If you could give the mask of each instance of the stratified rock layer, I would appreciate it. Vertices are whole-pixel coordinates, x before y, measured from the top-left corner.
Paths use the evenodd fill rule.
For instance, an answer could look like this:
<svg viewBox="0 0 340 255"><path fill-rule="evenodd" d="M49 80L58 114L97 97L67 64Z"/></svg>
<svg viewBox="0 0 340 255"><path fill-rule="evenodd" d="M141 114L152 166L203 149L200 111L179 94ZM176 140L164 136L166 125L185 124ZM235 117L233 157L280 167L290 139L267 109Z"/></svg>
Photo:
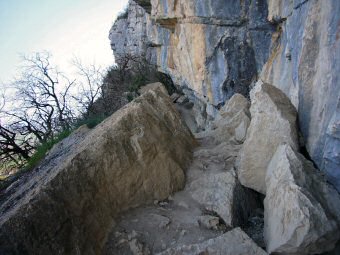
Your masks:
<svg viewBox="0 0 340 255"><path fill-rule="evenodd" d="M298 149L297 116L295 108L291 103L289 99L283 92L271 85L259 83L252 91L251 98L252 103L250 110L252 118L244 145L240 154L238 173L239 179L242 184L266 195L266 190L265 179L267 167L278 146L282 143L289 143L294 149Z"/></svg>
<svg viewBox="0 0 340 255"><path fill-rule="evenodd" d="M333 249L340 236L339 225L340 221L340 197L334 188L327 183L319 171L314 168L312 162L307 161L302 155L294 151L288 144L279 146L268 167L266 179L267 191L267 195L264 201L265 211L264 224L265 222L264 234L268 253L301 255L308 254L318 254Z"/></svg>
<svg viewBox="0 0 340 255"><path fill-rule="evenodd" d="M195 141L189 130L182 122L169 97L163 93L163 89L156 87L141 96L128 105L117 112L85 136L68 153L50 155L51 161L42 166L40 170L32 176L31 180L15 191L0 208L1 215L0 222L0 254L99 254L115 218L119 213L130 208L151 202L155 199L160 200L167 198L173 192L183 188L185 182L184 171L192 157L192 151Z"/></svg>
<svg viewBox="0 0 340 255"><path fill-rule="evenodd" d="M152 0L152 17L161 28L154 32L152 38L159 47L157 54L158 58L157 62L163 72L169 73L176 83L193 91L196 96L209 103L216 106L228 99L236 92L247 95L250 83L256 79L257 73L262 67L268 56L272 27L266 19L267 13L267 6L266 1L229 1L203 0L189 0L169 1Z"/></svg>

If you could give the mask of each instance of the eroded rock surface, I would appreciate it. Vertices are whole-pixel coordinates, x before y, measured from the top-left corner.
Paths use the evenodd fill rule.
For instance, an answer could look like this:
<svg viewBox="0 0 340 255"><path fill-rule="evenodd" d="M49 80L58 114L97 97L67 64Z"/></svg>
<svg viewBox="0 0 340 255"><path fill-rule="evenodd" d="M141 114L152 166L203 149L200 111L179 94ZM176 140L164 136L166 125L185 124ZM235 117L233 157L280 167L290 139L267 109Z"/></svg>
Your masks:
<svg viewBox="0 0 340 255"><path fill-rule="evenodd" d="M43 164L31 178L28 182L16 188L0 207L0 254L99 254L115 218L119 213L136 206L167 198L170 194L183 188L185 183L185 177L184 172L190 162L195 141L189 130L183 123L179 115L168 96L159 87L147 92L114 114L94 129L90 131L65 154L53 154L56 158ZM138 243L133 243L134 247L139 248Z"/></svg>
<svg viewBox="0 0 340 255"><path fill-rule="evenodd" d="M340 236L339 226L340 220L340 196L332 186L327 183L322 175L318 170L314 168L312 162L308 161L300 154L295 152L289 145L285 144L278 147L268 167L266 179L267 191L267 195L264 201L265 211L264 224L265 222L264 234L268 252L278 254L318 254L333 249Z"/></svg>
<svg viewBox="0 0 340 255"><path fill-rule="evenodd" d="M253 189L266 195L266 190L265 179L267 167L278 146L282 143L289 143L296 151L299 147L298 142L297 115L295 108L291 103L289 99L283 92L271 85L259 83L252 91L251 98L252 103L250 110L252 119L248 131L245 143L240 154L238 169L238 174L240 182L245 186Z"/></svg>
<svg viewBox="0 0 340 255"><path fill-rule="evenodd" d="M196 244L181 246L183 247L173 248L169 249L161 253L158 253L158 255L199 255L203 254L226 255L242 255L246 254L259 255L263 255L268 254L260 248L239 228L235 228L235 229L229 232L216 238L208 240L204 242Z"/></svg>
<svg viewBox="0 0 340 255"><path fill-rule="evenodd" d="M170 75L176 85L180 86L193 102L205 105L204 113L213 116L217 112L208 107L217 106L227 100L236 92L247 95L250 85L256 78L268 56L271 35L274 27L267 21L267 1L237 1L229 2L212 0L196 1L191 0L169 1L154 1L136 1L144 6L148 6L142 17L143 9L134 1L129 1L129 15L124 19L117 20L110 32L111 46L116 57L123 53L128 53L146 56L150 62L157 65L161 71ZM151 5L151 15L148 13Z"/></svg>
<svg viewBox="0 0 340 255"><path fill-rule="evenodd" d="M257 71L261 69L268 55L268 48L261 47L265 45L269 46L272 31L272 27L266 19L267 13L267 1L232 1L200 0L196 1L192 0L166 1L152 0L152 17L160 28L153 33L152 39L159 45L157 62L163 72L169 73L177 85L191 89L198 97L216 106L230 98L236 92L246 95L249 90L249 86L256 77Z"/></svg>
<svg viewBox="0 0 340 255"><path fill-rule="evenodd" d="M237 94L232 97L221 111L221 116L213 125L215 129L205 132L205 136L202 141L206 143L205 147L197 149L194 154L194 161L189 170L187 176L189 184L189 189L193 198L197 201L209 211L216 212L224 221L228 227L232 227L239 226L247 220L252 211L256 209L256 200L253 194L239 183L235 170L235 163L238 153L241 148L244 139L240 138L238 130L240 126L243 126L243 135L245 138L249 124L249 103L241 94Z"/></svg>
<svg viewBox="0 0 340 255"><path fill-rule="evenodd" d="M134 1L129 1L126 15L116 20L110 31L109 36L111 43L111 47L115 54L115 58L118 63L120 58L126 55L145 57L145 59L151 63L156 63L156 53L155 48L150 46L148 35L150 30L153 25L150 15L139 5ZM139 1L140 4L144 1Z"/></svg>
<svg viewBox="0 0 340 255"><path fill-rule="evenodd" d="M259 77L265 82L272 84L282 90L291 100L299 112L299 124L303 135L306 141L306 147L311 157L318 167L326 172L329 180L340 190L340 91L339 87L340 75L340 2L336 0L319 1L315 0L297 0L293 1L281 0L268 0L269 10L269 19L274 23L278 24L277 32L272 37L271 53Z"/></svg>

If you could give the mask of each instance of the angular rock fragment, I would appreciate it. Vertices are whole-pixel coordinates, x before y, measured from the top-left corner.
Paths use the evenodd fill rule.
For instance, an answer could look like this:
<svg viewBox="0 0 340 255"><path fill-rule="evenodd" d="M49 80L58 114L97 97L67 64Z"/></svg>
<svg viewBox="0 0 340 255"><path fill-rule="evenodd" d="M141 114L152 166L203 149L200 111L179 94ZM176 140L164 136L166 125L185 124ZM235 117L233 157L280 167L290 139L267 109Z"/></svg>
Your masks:
<svg viewBox="0 0 340 255"><path fill-rule="evenodd" d="M68 153L49 155L50 161L43 162L41 168L32 174L32 178L22 186L17 188L0 207L0 254L99 254L115 217L124 210L154 201L156 199L161 201L167 198L170 194L183 188L185 181L184 172L192 157L192 150L195 145L195 140L189 130L183 123L173 104L162 88L156 86L111 116L76 143Z"/></svg>
<svg viewBox="0 0 340 255"><path fill-rule="evenodd" d="M205 241L201 243L189 245L185 245L180 247L175 248L171 248L165 251L158 254L159 255L200 255L204 254L215 255L243 255L247 254L256 255L263 255L268 254L260 248L239 228L234 229L216 238Z"/></svg>
<svg viewBox="0 0 340 255"><path fill-rule="evenodd" d="M250 115L249 109L250 105L250 103L243 95L236 93L228 100L226 104L220 111L221 116L225 118L229 118L235 116L238 112L243 111L245 111L247 115Z"/></svg>
<svg viewBox="0 0 340 255"><path fill-rule="evenodd" d="M240 154L238 169L238 174L240 182L245 186L253 189L261 193L266 194L265 178L266 174L266 170L269 163L278 146L283 143L287 143L295 149L298 149L297 113L295 108L292 104L287 96L283 92L271 85L259 83L254 89L251 94L251 122L247 132L246 140Z"/></svg>
<svg viewBox="0 0 340 255"><path fill-rule="evenodd" d="M234 142L237 144L242 144L246 138L247 130L250 124L250 120L249 103L245 97L240 94L235 94L220 111L221 118L214 123L216 128L214 136L215 136L215 140L224 141L229 141Z"/></svg>
<svg viewBox="0 0 340 255"><path fill-rule="evenodd" d="M266 179L267 195L264 201L265 211L264 224L265 222L264 233L268 253L301 255L308 254L319 254L333 249L340 236L339 221L340 223L340 197L336 190L326 182L323 175L317 170L313 166L312 162L308 161L300 154L296 152L289 145L285 144L278 147L268 167Z"/></svg>
<svg viewBox="0 0 340 255"><path fill-rule="evenodd" d="M206 210L217 213L223 220L227 227L234 227L246 222L252 210L256 209L257 205L254 194L249 190L245 189L238 181L234 170L229 170L231 171L215 174L203 175L202 177L192 182L189 188L193 198L205 208Z"/></svg>

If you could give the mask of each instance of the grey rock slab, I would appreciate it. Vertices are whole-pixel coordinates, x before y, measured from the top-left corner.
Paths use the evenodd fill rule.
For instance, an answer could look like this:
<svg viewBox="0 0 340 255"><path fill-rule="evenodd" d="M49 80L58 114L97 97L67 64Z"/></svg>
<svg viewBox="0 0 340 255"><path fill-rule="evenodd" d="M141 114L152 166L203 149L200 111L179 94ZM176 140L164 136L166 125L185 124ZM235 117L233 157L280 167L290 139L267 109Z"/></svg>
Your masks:
<svg viewBox="0 0 340 255"><path fill-rule="evenodd" d="M255 190L266 195L266 188L265 179L267 167L278 146L283 143L288 143L295 149L299 148L298 140L297 113L295 108L287 96L282 91L271 85L267 84L258 83L252 91L251 96L251 105L250 109L251 115L251 122L247 132L247 136L239 156L238 167L238 176L241 183L245 186Z"/></svg>
<svg viewBox="0 0 340 255"><path fill-rule="evenodd" d="M201 243L183 246L175 248L171 248L165 251L157 254L160 255L199 255L203 254L216 255L243 255L247 254L258 255L263 255L268 254L259 247L239 228L234 229L216 238L205 241Z"/></svg>
<svg viewBox="0 0 340 255"><path fill-rule="evenodd" d="M337 192L331 185L327 183L324 177L319 170L315 169L312 163L295 151L289 145L285 144L278 147L269 165L266 178L267 190L267 195L264 201L265 212L264 219L264 235L268 252L278 254L317 254L328 251L333 249L340 236L340 231L339 227L340 219L340 196Z"/></svg>

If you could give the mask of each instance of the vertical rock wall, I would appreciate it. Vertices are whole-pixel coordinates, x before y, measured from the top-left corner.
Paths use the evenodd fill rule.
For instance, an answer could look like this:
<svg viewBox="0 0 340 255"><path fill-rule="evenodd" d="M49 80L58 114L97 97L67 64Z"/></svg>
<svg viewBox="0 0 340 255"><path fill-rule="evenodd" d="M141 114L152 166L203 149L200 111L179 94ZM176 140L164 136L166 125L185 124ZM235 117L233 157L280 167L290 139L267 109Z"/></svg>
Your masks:
<svg viewBox="0 0 340 255"><path fill-rule="evenodd" d="M198 97L215 106L224 102L237 92L247 96L249 89L249 85L257 79L257 75L268 55L272 27L266 20L267 5L265 0L261 1L195 1L191 0L165 1L152 0L152 18L162 27L167 29L167 33L161 32L150 38L156 39L161 46L158 49L158 64L161 70L171 75L176 83L183 87L193 90ZM169 40L162 40L165 36Z"/></svg>
<svg viewBox="0 0 340 255"><path fill-rule="evenodd" d="M214 111L235 93L247 95L252 84L259 79L278 87L289 97L298 111L300 128L305 140L307 150L319 168L325 170L331 182L340 190L340 86L339 81L340 57L340 2L336 0L247 0L240 1L199 0L130 0L128 18L117 21L111 31L110 36L113 51L116 56L124 52L146 56L149 61L157 65L161 71L170 75L173 80L208 117L214 115Z"/></svg>
<svg viewBox="0 0 340 255"><path fill-rule="evenodd" d="M130 1L128 6L126 15L121 15L116 21L112 27L109 34L109 38L111 42L111 47L114 53L116 60L120 57L126 54L141 56L145 57L148 61L152 63L156 63L156 52L150 43L150 41L148 38L148 34L153 24L150 15L146 13L145 9L144 9L134 1Z"/></svg>
<svg viewBox="0 0 340 255"><path fill-rule="evenodd" d="M191 91L198 98L215 106L225 102L236 92L247 95L249 91L250 84L257 79L257 73L262 67L268 56L271 35L273 28L267 20L267 5L265 0L257 1L231 1L227 4L223 1L151 1L152 7L151 16L132 0L129 4L129 14L127 18L118 20L110 31L111 46L116 56L124 52L133 54L146 55L153 63L157 63L161 71L170 75L176 84Z"/></svg>
<svg viewBox="0 0 340 255"><path fill-rule="evenodd" d="M340 0L327 0L321 1L313 0L285 1L269 0L269 20L278 23L277 30L272 39L272 52L261 73L261 79L278 87L288 95L298 110L300 129L305 139L307 150L318 167L326 171L330 181L340 190Z"/></svg>

